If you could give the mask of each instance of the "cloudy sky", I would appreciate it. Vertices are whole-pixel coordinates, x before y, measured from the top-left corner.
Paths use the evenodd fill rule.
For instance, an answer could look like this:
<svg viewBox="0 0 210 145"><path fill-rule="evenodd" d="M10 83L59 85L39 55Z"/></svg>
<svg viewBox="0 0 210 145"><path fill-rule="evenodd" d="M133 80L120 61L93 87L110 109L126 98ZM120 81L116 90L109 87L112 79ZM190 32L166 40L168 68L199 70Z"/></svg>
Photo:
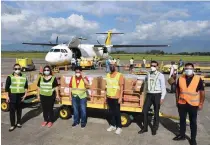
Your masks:
<svg viewBox="0 0 210 145"><path fill-rule="evenodd" d="M104 44L105 36L103 35L96 35L95 32L105 32L109 30L116 32L124 32L124 35L113 36L112 43L115 44L170 44L172 47L161 49L170 52L181 52L186 51L190 52L195 51L210 51L210 2L148 2L144 1L130 2L67 2L34 2L36 1L14 2L1 2L1 14L2 50L47 50L50 48L37 46L35 47L28 46L20 44L23 42L55 42L56 37L59 36L59 42L61 43L69 41L76 36L86 37L88 40L84 41L83 43L97 44L97 40ZM141 51L146 51L148 48L142 48ZM134 51L137 49L131 49L128 51Z"/></svg>

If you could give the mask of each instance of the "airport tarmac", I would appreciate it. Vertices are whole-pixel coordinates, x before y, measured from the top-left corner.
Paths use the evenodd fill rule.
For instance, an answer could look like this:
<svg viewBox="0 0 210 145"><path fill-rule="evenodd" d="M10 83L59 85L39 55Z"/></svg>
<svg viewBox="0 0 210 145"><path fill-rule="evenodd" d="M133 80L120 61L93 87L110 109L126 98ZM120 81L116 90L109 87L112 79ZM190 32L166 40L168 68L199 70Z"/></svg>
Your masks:
<svg viewBox="0 0 210 145"><path fill-rule="evenodd" d="M42 112L40 108L34 107L28 107L23 109L22 119L23 125L22 129L17 128L12 132L8 132L10 125L8 112L1 112L1 127L2 145L46 145L114 145L118 144L123 145L189 145L189 143L187 140L178 142L173 141L172 139L178 132L178 121L165 118L161 118L159 129L156 136L152 136L150 131L139 136L138 131L140 130L139 123L142 119L141 114L129 127L123 128L122 135L115 135L114 132L107 132L106 130L108 126L106 119L106 111L98 110L88 110L88 123L86 129L81 129L80 126L73 128L71 126L72 122L72 118L68 120L61 120L58 116L57 111L60 105L55 105L55 118L56 120L53 127L49 128L45 127L41 127L41 122L43 121ZM198 116L198 130L197 139L198 145L210 145L210 87L206 87L206 98L203 110L199 111ZM166 97L162 106L161 107L161 112L172 115L178 116L177 109L175 103L175 98L174 94L167 93ZM1 69L3 75L7 75L11 73L12 69L15 59L7 58L2 58ZM90 70L84 70L84 74L105 74L103 70L94 71ZM39 59L34 59L35 64L37 69L39 70L39 66L45 64L43 60ZM188 125L186 134L190 137L190 130ZM64 74L74 73L70 71L66 72L62 71L63 75ZM166 79L169 75L165 75ZM169 86L167 83L167 89Z"/></svg>

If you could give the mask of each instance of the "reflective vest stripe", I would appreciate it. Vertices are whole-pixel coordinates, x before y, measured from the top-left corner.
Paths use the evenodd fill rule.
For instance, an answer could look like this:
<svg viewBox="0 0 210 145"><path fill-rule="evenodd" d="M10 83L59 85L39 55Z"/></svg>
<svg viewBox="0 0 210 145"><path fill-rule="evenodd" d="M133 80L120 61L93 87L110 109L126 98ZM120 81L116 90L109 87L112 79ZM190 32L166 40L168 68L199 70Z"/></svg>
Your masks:
<svg viewBox="0 0 210 145"><path fill-rule="evenodd" d="M184 92L180 92L180 94L184 94L193 96L197 96L198 94L199 93L194 93Z"/></svg>

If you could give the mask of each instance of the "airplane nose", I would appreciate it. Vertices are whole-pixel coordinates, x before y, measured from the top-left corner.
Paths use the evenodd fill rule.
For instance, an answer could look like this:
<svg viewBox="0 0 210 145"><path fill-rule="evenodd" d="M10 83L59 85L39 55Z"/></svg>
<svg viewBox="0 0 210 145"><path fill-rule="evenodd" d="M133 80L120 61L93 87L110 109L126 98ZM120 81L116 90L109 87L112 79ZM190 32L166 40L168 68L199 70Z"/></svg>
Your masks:
<svg viewBox="0 0 210 145"><path fill-rule="evenodd" d="M45 61L51 64L54 63L55 60L53 56L48 53L47 54L45 57Z"/></svg>

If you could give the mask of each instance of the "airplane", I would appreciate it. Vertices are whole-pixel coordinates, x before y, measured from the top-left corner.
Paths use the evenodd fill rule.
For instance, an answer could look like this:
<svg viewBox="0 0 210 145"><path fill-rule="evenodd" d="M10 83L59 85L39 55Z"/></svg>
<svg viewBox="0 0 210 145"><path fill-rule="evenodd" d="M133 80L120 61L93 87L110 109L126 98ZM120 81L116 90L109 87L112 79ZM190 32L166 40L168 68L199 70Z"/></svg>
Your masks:
<svg viewBox="0 0 210 145"><path fill-rule="evenodd" d="M98 40L97 39L98 44L94 45L95 44L81 44L82 39L83 40L87 40L87 39L80 37L75 37L68 43L70 44L64 43L62 44L58 44L58 36L56 39L56 43L27 43L23 42L22 44L35 45L48 46L52 46L52 47L45 57L45 61L52 66L58 66L69 65L71 62L71 60L73 57L77 59L82 57L87 58L91 58L95 57L104 58L108 57L111 52L112 48L116 48L133 47L167 47L170 45L113 45L111 42L111 38L113 34L125 34L123 33L115 33L111 31L109 31L105 33L95 33L98 34L107 34L106 40L104 45L100 44Z"/></svg>

